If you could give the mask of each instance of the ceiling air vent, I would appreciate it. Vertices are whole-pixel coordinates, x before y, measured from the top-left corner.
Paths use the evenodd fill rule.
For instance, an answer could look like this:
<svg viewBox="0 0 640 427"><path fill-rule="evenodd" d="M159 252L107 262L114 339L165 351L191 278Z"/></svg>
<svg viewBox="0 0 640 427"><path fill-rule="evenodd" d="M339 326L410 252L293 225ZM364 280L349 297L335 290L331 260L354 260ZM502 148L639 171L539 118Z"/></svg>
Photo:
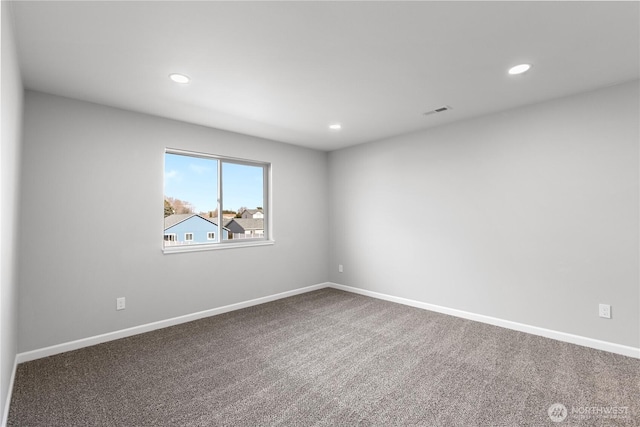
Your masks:
<svg viewBox="0 0 640 427"><path fill-rule="evenodd" d="M445 105L443 106L430 111L425 112L424 115L427 116L434 114L441 113L452 109L452 107Z"/></svg>

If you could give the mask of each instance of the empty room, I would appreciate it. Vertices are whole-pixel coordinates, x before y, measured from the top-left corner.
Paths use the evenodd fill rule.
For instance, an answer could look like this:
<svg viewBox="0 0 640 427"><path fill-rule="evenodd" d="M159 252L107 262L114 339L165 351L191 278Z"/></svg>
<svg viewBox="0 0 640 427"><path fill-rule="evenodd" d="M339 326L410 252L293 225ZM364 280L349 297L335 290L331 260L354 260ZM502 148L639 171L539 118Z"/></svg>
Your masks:
<svg viewBox="0 0 640 427"><path fill-rule="evenodd" d="M0 413L2 426L617 426L640 425L640 2L198 1L1 1Z"/></svg>

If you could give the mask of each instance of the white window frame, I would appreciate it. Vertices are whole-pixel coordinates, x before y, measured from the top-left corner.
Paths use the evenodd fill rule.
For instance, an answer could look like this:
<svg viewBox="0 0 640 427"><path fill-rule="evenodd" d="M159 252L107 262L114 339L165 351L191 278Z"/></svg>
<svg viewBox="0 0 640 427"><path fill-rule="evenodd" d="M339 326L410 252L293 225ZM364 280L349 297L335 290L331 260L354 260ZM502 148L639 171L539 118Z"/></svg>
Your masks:
<svg viewBox="0 0 640 427"><path fill-rule="evenodd" d="M267 162L236 158L172 148L165 148L165 154L173 154L208 159L217 161L217 177L218 191L217 206L218 214L217 219L219 231L213 240L203 243L188 245L165 246L163 237L162 249L165 254L196 251L224 249L257 246L265 246L274 244L271 213L272 212L271 199L272 188L271 183L271 163ZM224 220L223 215L224 205L222 163L232 163L241 165L263 167L263 200L262 204L263 212L264 234L260 236L254 236L239 240L230 238L226 240L222 239L224 232ZM230 237L232 233L228 232Z"/></svg>
<svg viewBox="0 0 640 427"><path fill-rule="evenodd" d="M215 240L216 238L216 233L214 232L207 232L207 240ZM211 236L213 237L210 237Z"/></svg>
<svg viewBox="0 0 640 427"><path fill-rule="evenodd" d="M175 233L164 233L163 241L169 241L176 242L177 240L177 234ZM169 239L166 239L166 237L169 237Z"/></svg>
<svg viewBox="0 0 640 427"><path fill-rule="evenodd" d="M184 241L187 242L192 242L194 239L194 233L192 232L185 232L184 235ZM188 238L189 235L192 238Z"/></svg>

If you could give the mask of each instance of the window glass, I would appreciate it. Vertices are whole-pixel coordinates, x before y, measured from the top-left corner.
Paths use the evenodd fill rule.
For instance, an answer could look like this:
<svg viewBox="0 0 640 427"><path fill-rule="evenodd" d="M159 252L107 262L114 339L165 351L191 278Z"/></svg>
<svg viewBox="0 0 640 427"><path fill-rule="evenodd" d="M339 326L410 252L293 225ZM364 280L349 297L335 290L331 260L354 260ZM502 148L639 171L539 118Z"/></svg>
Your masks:
<svg viewBox="0 0 640 427"><path fill-rule="evenodd" d="M267 240L266 225L268 214L265 208L267 201L266 193L269 164L228 158L206 154L167 149L165 153L164 186L164 248L179 249L180 245L199 246L210 246L225 243L252 240Z"/></svg>
<svg viewBox="0 0 640 427"><path fill-rule="evenodd" d="M224 212L234 213L241 218L234 222L236 226L228 236L228 239L252 238L258 229L263 233L264 227L264 167L226 162L222 162L223 204Z"/></svg>

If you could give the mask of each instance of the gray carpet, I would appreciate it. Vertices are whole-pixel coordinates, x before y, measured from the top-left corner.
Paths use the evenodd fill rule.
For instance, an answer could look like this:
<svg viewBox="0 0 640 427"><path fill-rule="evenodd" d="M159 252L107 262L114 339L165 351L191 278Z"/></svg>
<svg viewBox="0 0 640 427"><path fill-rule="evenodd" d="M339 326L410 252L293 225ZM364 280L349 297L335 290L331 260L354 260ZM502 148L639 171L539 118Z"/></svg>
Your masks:
<svg viewBox="0 0 640 427"><path fill-rule="evenodd" d="M331 289L330 288L18 365L9 418L8 426L345 426L357 425L498 426L639 425L640 409L640 360L582 347ZM564 422L551 422L548 408L558 402L567 408Z"/></svg>

